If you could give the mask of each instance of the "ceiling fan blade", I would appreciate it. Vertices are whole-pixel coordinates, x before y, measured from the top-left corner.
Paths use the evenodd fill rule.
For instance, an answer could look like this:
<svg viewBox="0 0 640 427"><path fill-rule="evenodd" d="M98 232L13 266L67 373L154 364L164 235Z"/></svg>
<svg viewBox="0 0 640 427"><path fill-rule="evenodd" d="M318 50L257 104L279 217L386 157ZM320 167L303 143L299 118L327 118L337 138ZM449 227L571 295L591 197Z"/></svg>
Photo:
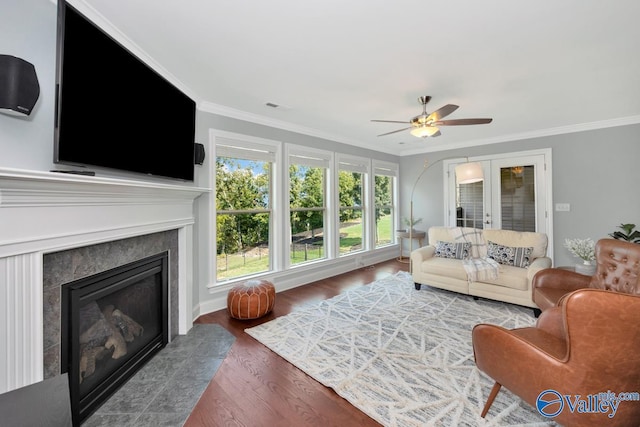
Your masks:
<svg viewBox="0 0 640 427"><path fill-rule="evenodd" d="M413 127L411 126L409 127L397 130L382 134L376 136L383 136L392 134L400 132L405 130L410 129Z"/></svg>
<svg viewBox="0 0 640 427"><path fill-rule="evenodd" d="M460 107L452 104L448 104L433 112L427 117L427 121L438 121L442 118L446 117Z"/></svg>
<svg viewBox="0 0 640 427"><path fill-rule="evenodd" d="M406 121L402 121L386 120L370 120L373 122L378 122L395 123L399 123L406 124L410 122Z"/></svg>
<svg viewBox="0 0 640 427"><path fill-rule="evenodd" d="M493 122L491 118L470 118L468 119L464 119L444 120L433 123L433 125L438 126L447 126L468 125L485 124Z"/></svg>

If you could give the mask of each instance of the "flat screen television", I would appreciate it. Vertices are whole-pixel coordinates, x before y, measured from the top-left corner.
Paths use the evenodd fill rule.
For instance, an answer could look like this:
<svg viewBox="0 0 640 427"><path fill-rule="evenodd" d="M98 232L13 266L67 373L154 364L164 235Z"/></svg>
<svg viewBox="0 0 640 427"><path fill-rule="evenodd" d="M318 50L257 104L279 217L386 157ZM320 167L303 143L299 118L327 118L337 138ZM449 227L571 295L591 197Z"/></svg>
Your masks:
<svg viewBox="0 0 640 427"><path fill-rule="evenodd" d="M57 69L56 77L57 96L54 150L54 163L82 166L93 166L189 181L194 180L195 118L195 102L66 2L60 0L58 12Z"/></svg>

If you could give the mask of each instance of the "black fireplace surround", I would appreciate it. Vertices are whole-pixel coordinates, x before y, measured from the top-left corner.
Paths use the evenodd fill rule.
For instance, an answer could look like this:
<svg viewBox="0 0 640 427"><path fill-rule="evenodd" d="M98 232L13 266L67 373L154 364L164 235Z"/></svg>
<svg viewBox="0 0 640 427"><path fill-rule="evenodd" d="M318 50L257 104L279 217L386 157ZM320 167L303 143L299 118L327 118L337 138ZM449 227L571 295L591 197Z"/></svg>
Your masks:
<svg viewBox="0 0 640 427"><path fill-rule="evenodd" d="M68 372L74 425L78 426L110 396L168 342L168 252L163 252L100 273L85 277L63 285L61 303L61 367L63 372Z"/></svg>

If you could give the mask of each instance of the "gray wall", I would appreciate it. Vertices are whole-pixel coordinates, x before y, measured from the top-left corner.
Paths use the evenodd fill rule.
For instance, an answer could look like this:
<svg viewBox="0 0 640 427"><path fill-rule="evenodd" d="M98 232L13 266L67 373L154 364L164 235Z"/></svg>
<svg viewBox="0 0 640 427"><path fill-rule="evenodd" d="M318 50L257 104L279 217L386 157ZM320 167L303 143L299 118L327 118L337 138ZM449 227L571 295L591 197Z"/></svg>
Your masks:
<svg viewBox="0 0 640 427"><path fill-rule="evenodd" d="M35 66L40 86L40 96L34 109L29 117L25 118L14 117L0 114L0 167L4 167L41 170L49 170L54 168L53 161L54 90L55 80L56 16L56 5L48 0L3 0L0 6L0 54L12 55L24 59Z"/></svg>
<svg viewBox="0 0 640 427"><path fill-rule="evenodd" d="M411 187L422 170L425 158L432 164L441 159L450 157L479 156L548 148L552 150L553 208L556 203L571 203L571 212L553 212L554 257L555 265L574 265L577 260L562 246L566 238L591 238L595 241L613 232L620 223L636 223L640 229L640 199L637 195L637 186L640 181L640 144L638 140L640 125L624 126L489 145L401 158L401 185L402 215L409 216L409 206ZM432 225L444 225L442 165L441 161L429 169L419 182L414 195L414 217L420 217L424 220L415 228L426 229Z"/></svg>

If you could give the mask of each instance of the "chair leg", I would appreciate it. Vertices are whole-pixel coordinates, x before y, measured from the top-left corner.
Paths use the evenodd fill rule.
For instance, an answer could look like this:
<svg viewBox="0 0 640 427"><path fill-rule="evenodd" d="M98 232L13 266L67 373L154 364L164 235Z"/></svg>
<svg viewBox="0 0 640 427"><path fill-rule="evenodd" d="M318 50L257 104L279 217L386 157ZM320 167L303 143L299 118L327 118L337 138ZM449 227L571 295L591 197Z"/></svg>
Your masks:
<svg viewBox="0 0 640 427"><path fill-rule="evenodd" d="M486 403L481 414L481 416L483 419L486 415L501 388L501 383L500 385L497 381L491 390L486 402Z"/></svg>
<svg viewBox="0 0 640 427"><path fill-rule="evenodd" d="M414 285L416 290L420 290L421 288L421 284L417 283L414 282Z"/></svg>

